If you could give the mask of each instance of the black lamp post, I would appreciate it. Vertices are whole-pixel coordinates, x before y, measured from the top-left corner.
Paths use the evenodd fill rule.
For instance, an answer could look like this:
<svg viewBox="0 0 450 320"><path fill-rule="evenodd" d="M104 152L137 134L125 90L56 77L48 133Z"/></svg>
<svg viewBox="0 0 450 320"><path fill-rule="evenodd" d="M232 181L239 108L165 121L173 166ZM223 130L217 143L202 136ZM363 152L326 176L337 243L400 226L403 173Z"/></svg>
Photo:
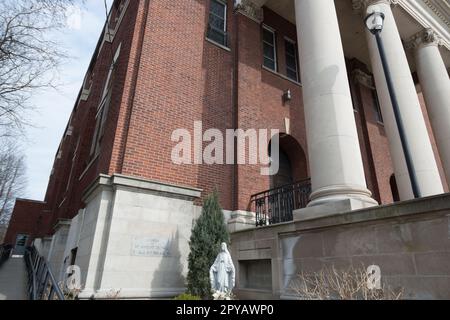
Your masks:
<svg viewBox="0 0 450 320"><path fill-rule="evenodd" d="M379 10L375 10L365 18L365 25L371 33L375 35L379 52L381 59L392 104L402 146L405 157L413 192L415 198L420 198L421 196L415 173L414 166L411 156L411 152L408 145L403 122L400 111L397 97L394 88L389 66L387 60L381 35L384 25L385 15Z"/></svg>

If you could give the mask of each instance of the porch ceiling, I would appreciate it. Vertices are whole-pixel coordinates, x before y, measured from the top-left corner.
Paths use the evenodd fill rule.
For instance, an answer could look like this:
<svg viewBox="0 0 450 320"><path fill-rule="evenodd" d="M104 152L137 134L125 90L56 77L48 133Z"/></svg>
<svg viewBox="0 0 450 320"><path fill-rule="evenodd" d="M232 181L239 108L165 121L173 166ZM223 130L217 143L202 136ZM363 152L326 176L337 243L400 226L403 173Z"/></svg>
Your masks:
<svg viewBox="0 0 450 320"><path fill-rule="evenodd" d="M352 0L335 0L335 3L339 21L344 50L345 54L347 58L355 58L363 62L370 68L370 62L363 21L361 15L354 12L352 4ZM438 25L440 34L445 38L450 39L450 0L442 0L436 1L436 6L431 7L421 0L414 0L421 11L421 17L426 16L434 16L436 25ZM393 11L402 39L407 40L423 29L423 25L428 25L428 21L420 21L418 16L413 17L411 14L415 14L414 7L402 6L400 1L400 5L394 6ZM295 19L294 0L258 0L260 4L264 3L265 6L283 17L295 25ZM440 48L447 68L450 68L450 46ZM414 60L408 52L411 69L415 70ZM429 3L434 1L427 0Z"/></svg>

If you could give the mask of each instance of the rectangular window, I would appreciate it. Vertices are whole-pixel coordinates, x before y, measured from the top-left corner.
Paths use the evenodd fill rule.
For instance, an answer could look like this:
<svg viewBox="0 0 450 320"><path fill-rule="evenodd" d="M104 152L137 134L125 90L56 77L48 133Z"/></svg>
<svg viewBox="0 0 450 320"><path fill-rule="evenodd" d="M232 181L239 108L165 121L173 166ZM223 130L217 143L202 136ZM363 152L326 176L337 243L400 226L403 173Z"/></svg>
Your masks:
<svg viewBox="0 0 450 320"><path fill-rule="evenodd" d="M349 81L349 85L351 97L353 108L354 112L358 112L359 110L358 100L357 95L355 90L356 90L355 86L350 79L352 78L349 75L348 77Z"/></svg>
<svg viewBox="0 0 450 320"><path fill-rule="evenodd" d="M285 43L286 63L286 69L287 67L286 73L287 77L292 80L297 82L299 81L298 64L297 46L296 43L288 39L285 39Z"/></svg>
<svg viewBox="0 0 450 320"><path fill-rule="evenodd" d="M373 103L374 107L375 117L378 123L384 123L380 105L378 95L376 90L372 90Z"/></svg>
<svg viewBox="0 0 450 320"><path fill-rule="evenodd" d="M268 27L264 26L263 29L263 48L264 62L264 66L274 71L278 71L277 70L276 37L275 32L274 30Z"/></svg>
<svg viewBox="0 0 450 320"><path fill-rule="evenodd" d="M209 19L207 37L211 40L223 46L227 46L227 23L226 19L227 11L227 5L223 2L219 0L211 0L210 5Z"/></svg>
<svg viewBox="0 0 450 320"><path fill-rule="evenodd" d="M121 44L120 44L114 56L113 61L109 69L108 74L103 91L100 104L97 110L96 118L96 122L94 134L91 147L90 154L91 159L96 157L100 153L100 148L105 131L105 127L107 118L109 112L109 108L114 80L114 73L116 66L120 53L121 48Z"/></svg>

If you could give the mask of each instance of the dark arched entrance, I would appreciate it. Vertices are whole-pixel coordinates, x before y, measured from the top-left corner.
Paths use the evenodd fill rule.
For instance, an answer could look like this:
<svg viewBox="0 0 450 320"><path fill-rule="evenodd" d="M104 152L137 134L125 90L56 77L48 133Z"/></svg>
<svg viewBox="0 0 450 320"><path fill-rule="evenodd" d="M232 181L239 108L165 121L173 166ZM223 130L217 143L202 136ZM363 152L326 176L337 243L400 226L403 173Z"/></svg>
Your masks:
<svg viewBox="0 0 450 320"><path fill-rule="evenodd" d="M400 198L397 184L396 179L394 173L390 178L390 186L394 202L399 202L400 200Z"/></svg>
<svg viewBox="0 0 450 320"><path fill-rule="evenodd" d="M292 184L294 180L291 163L289 157L285 151L280 148L279 154L278 165L279 169L277 174L270 177L270 188L273 189Z"/></svg>
<svg viewBox="0 0 450 320"><path fill-rule="evenodd" d="M281 134L279 137L279 169L278 173L270 178L270 185L271 189L280 187L308 179L307 161L305 153L303 149L296 139L289 135L285 134ZM271 141L268 146L270 159L276 159L276 157L272 157L271 150Z"/></svg>
<svg viewBox="0 0 450 320"><path fill-rule="evenodd" d="M257 225L259 226L284 222L292 221L293 217L293 211L307 206L311 192L311 185L308 177L307 162L305 153L299 143L291 136L284 134L279 136L279 150L278 159L271 154L271 148L272 140L269 146L269 154L272 161L278 161L278 172L274 175L270 177L270 190L265 191L253 196L252 201L255 205L255 210L257 218Z"/></svg>

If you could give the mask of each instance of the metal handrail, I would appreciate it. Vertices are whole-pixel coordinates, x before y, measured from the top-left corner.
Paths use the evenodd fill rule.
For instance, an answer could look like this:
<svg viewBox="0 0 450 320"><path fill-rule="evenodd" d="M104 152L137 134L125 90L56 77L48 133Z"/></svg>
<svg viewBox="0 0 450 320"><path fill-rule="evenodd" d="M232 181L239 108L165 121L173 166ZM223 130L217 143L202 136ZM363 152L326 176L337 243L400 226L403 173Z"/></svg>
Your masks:
<svg viewBox="0 0 450 320"><path fill-rule="evenodd" d="M306 180L269 190L253 195L251 199L252 208L256 214L256 227L292 221L293 219L293 211L307 207L311 194L311 179Z"/></svg>
<svg viewBox="0 0 450 320"><path fill-rule="evenodd" d="M30 300L65 300L64 295L55 278L45 258L39 255L39 254L35 247L31 247L26 250L25 257L25 261L28 273L28 292Z"/></svg>
<svg viewBox="0 0 450 320"><path fill-rule="evenodd" d="M12 246L2 245L0 247L0 266L2 266L2 264L8 260L11 254L12 248Z"/></svg>

